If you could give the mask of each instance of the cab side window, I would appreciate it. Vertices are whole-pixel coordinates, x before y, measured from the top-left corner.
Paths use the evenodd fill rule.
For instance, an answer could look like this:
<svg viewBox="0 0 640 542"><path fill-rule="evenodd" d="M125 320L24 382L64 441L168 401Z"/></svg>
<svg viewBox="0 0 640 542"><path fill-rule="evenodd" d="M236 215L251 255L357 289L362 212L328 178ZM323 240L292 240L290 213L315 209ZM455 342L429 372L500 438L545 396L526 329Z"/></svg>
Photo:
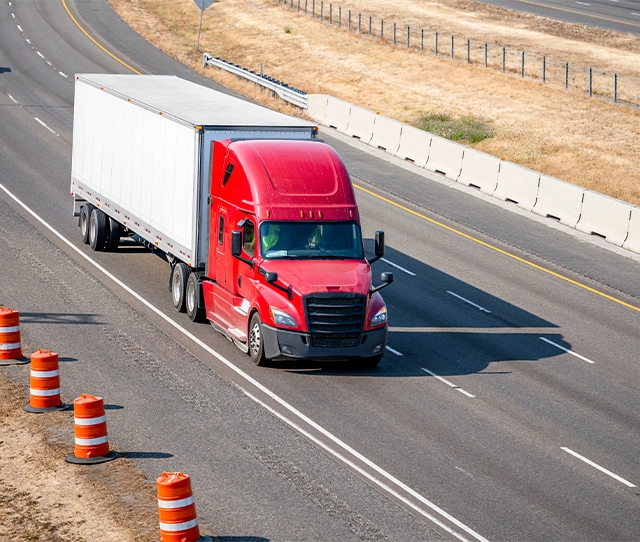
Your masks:
<svg viewBox="0 0 640 542"><path fill-rule="evenodd" d="M224 216L221 215L219 219L218 238L218 243L220 246L223 245L224 233Z"/></svg>

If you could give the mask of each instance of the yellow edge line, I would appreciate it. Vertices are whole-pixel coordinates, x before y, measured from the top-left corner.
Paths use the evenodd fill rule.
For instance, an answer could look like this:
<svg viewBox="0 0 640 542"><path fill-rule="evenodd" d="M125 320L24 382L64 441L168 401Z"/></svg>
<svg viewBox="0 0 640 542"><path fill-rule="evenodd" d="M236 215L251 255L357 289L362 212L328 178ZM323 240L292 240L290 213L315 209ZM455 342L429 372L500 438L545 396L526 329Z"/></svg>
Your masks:
<svg viewBox="0 0 640 542"><path fill-rule="evenodd" d="M90 36L74 17L70 11L65 1L66 0L61 0L63 6L67 13L71 19L75 24L83 33L90 40L98 47L107 54L114 59L135 73L140 75L141 73L114 55L106 49L100 44L91 36Z"/></svg>
<svg viewBox="0 0 640 542"><path fill-rule="evenodd" d="M426 216L358 185L354 184L354 187L372 196L406 212L463 237L467 239L522 263L567 282L638 312L640 312L640 308L630 304L562 275L517 256L499 248Z"/></svg>
<svg viewBox="0 0 640 542"><path fill-rule="evenodd" d="M519 2L545 8L569 13L579 15L584 17L622 24L629 26L636 27L640 27L640 24L632 23L615 19L594 15L587 14L582 12L564 8L560 8L553 6L541 3L539 3L527 0L518 0Z"/></svg>

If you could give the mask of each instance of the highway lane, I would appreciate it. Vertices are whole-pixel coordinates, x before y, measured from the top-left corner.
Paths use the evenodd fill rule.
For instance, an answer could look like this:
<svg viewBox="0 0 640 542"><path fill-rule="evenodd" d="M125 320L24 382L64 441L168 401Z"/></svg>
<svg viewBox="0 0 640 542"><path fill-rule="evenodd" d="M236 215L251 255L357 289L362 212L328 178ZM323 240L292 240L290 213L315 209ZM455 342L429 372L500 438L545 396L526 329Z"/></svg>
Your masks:
<svg viewBox="0 0 640 542"><path fill-rule="evenodd" d="M482 3L496 5L502 7L571 23L585 25L623 33L640 34L640 9L634 0L489 0L483 0Z"/></svg>
<svg viewBox="0 0 640 542"><path fill-rule="evenodd" d="M358 191L368 238L381 225L386 229L390 247L387 259L415 273L415 277L396 269L396 283L384 292L392 311L391 347L403 356L388 355L378 371L263 370L252 367L248 359L204 326L192 326L185 317L177 320L319 423L458 517L490 539L631 539L636 532L633 495L610 483L611 478L561 449L567 447L637 482L638 464L631 452L637 439L637 365L636 316L626 308L583 291L517 262L500 260L491 251L418 218L385 207L365 192ZM55 225L77 239L77 229L68 214L68 146L55 142L50 155L38 156L38 148L47 149L46 139L20 138L32 119L14 107L8 118L14 123L1 139L12 155L2 162L16 168L5 170L3 180ZM234 382L235 377L115 287L111 294L137 309L153 326L134 314L121 323L111 321L110 337L137 353L136 344L149 348L138 327L155 338L154 325L196 355L205 367L196 363L199 380L188 381L194 370L180 355L167 370L184 375L182 395L195 394L198 401L207 401L194 383L213 377L205 368L212 368ZM280 446L275 460L270 447L281 431L250 408L240 419L260 418L255 428L264 440L249 447L247 467L263 480L256 463L281 474L307 454L303 471L329 483L345 476L341 469L330 468L300 440L283 461ZM166 311L172 311L166 290L166 265L158 258L130 248L115 255L91 255ZM230 482L226 494L237 505L239 518L231 518L233 512L206 509L208 518L223 519L235 529L251 524L249 511L264 505L275 485L271 478L264 491L240 498ZM421 528L405 514L394 524L390 507L376 502L357 517L374 517L400 540ZM363 159L385 179L399 179L414 199L423 200L421 180L367 155ZM625 271L635 265L600 249L601 269L621 269L608 280L625 290ZM485 210L484 217L466 216L465 222L481 219L475 227L490 230L511 223L507 213ZM539 339L539 335L596 360L592 373L576 362L581 360ZM136 382L129 367L121 376L96 366L100 381ZM558 233L535 225L526 243L539 239L540 248ZM574 274L570 276L632 302L620 292ZM305 527L297 501L289 534ZM277 512L269 518L254 533L276 532ZM176 458L196 463L179 444L171 443ZM166 384L160 376L139 380L152 388ZM139 437L123 424L127 442L138 442ZM354 500L364 487L350 479L358 487L351 492L340 486ZM315 517L305 534L313 533L322 521ZM602 502L601 512L595 513L585 503ZM365 172L357 159L349 164L352 171ZM114 348L98 339L101 354ZM431 374L437 374L460 388L452 388ZM357 182L377 181L376 176L367 174ZM229 450L237 450L237 442L228 437ZM78 369L74 376L95 383ZM335 524L327 537L339 539ZM465 199L457 208L477 206ZM284 503L271 503L276 511L285 509ZM100 319L109 313L98 303ZM26 177L20 169L37 168ZM153 435L143 434L163 450ZM434 202L422 201L422 212ZM286 494L287 506L297 500ZM62 129L62 142L71 135ZM389 268L378 262L377 271ZM508 241L500 246L514 250ZM350 159L356 150L343 153ZM243 402L234 396L228 403ZM482 238L497 243L489 234ZM561 239L563 245L576 239Z"/></svg>

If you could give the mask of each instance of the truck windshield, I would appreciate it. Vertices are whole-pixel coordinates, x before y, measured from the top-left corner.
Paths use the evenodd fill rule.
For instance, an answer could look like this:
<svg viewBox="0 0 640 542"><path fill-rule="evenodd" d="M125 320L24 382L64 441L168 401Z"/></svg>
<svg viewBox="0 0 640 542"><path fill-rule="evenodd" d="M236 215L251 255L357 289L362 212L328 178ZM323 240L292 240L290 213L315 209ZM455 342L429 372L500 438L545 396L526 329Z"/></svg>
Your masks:
<svg viewBox="0 0 640 542"><path fill-rule="evenodd" d="M288 221L284 222L263 222L259 227L261 255L266 259L364 259L362 238L359 224L352 222L333 222Z"/></svg>

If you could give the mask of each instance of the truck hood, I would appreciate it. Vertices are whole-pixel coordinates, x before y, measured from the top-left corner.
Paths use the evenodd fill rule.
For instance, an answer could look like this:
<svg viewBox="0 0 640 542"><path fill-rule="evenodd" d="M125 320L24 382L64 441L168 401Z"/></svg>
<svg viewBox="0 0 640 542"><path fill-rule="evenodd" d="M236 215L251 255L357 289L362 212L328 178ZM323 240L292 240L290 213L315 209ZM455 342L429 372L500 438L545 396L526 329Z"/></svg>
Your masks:
<svg viewBox="0 0 640 542"><path fill-rule="evenodd" d="M281 260L277 261L271 261L264 266L270 271L278 272L279 282L285 285L291 284L294 290L303 295L314 292L334 291L341 292L354 292L364 294L369 291L371 283L371 273L368 262L349 260L304 260L288 261Z"/></svg>

